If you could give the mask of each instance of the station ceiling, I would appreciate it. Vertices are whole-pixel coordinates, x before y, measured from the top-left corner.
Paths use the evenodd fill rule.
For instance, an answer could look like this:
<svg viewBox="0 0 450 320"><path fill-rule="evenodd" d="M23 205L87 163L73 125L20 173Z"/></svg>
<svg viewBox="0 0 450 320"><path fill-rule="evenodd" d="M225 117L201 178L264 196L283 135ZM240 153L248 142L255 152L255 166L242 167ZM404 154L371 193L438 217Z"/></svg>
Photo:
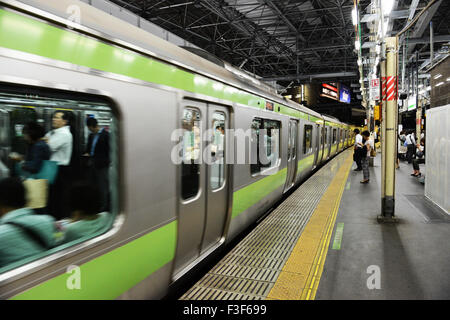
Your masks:
<svg viewBox="0 0 450 320"><path fill-rule="evenodd" d="M286 84L293 81L304 82L314 79L330 80L335 79L351 81L359 78L355 45L355 28L352 22L352 10L354 6L354 0L173 0L111 0L116 4L131 11L209 52L221 59L257 75L265 80ZM429 21L433 21L435 36L450 36L450 0L439 0L439 7L428 19L422 19L421 25L412 31L410 37L417 39L410 51L419 50L424 54L428 49L428 44L425 38L429 29ZM400 31L406 24L414 6L414 16L432 0L395 0L392 22L388 35ZM370 20L370 7L372 0L359 0L360 19ZM370 21L361 24L363 32L363 43L370 43ZM445 43L444 38L436 38L441 40L440 45ZM362 50L370 50L370 46L366 45Z"/></svg>

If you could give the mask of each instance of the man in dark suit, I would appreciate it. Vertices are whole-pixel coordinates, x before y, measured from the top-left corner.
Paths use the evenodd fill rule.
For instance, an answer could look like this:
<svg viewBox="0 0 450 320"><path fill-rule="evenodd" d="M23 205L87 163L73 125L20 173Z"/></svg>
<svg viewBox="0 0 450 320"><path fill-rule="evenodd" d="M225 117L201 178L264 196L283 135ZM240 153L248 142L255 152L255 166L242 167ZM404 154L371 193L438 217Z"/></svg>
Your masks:
<svg viewBox="0 0 450 320"><path fill-rule="evenodd" d="M101 194L101 211L109 211L109 205L108 197L109 193L109 175L110 155L109 134L105 129L98 126L98 121L94 118L87 118L87 126L91 134L89 135L86 153L83 155L90 157L90 164L92 171L92 181L99 187Z"/></svg>

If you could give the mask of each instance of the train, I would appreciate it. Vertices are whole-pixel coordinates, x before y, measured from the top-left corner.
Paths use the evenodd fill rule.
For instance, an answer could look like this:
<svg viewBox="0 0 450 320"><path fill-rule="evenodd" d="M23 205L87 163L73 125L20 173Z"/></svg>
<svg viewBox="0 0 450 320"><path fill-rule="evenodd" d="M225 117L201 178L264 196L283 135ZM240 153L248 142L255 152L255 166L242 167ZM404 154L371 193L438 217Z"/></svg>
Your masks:
<svg viewBox="0 0 450 320"><path fill-rule="evenodd" d="M43 125L47 131L51 129L51 115L58 110L70 110L74 144L71 164L76 175L83 175L82 154L86 146L87 130L84 119L94 116L110 134L110 224L100 233L52 248L40 254L0 267L0 299L161 299L171 292L174 283L186 278L192 270L208 257L224 247L260 218L290 190L299 184L322 164L354 143L353 126L314 111L278 95L276 91L248 74L226 63L206 59L166 41L80 1L70 0L49 1L41 0L0 0L0 163L4 177L11 174L10 152L24 152L23 125L32 120ZM242 131L247 144L257 147L249 154L255 161L235 162L237 131ZM78 23L69 18L68 9L75 6L82 15ZM204 154L212 157L211 161L200 161ZM261 161L259 153L269 161ZM173 161L178 155L183 161Z"/></svg>

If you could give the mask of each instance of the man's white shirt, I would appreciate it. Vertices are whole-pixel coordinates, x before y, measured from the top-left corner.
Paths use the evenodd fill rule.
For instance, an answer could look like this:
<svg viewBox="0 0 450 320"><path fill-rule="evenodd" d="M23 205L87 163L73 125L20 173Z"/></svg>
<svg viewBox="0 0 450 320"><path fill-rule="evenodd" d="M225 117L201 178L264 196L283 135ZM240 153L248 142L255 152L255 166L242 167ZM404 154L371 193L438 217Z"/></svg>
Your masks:
<svg viewBox="0 0 450 320"><path fill-rule="evenodd" d="M361 134L357 134L355 138L355 145L359 147L361 147L361 145L363 145L362 139L362 135Z"/></svg>
<svg viewBox="0 0 450 320"><path fill-rule="evenodd" d="M53 130L47 133L45 137L48 138L48 144L51 151L51 155L50 160L58 162L58 165L62 165L66 166L70 164L71 157L72 153L72 144L73 138L69 126L65 126L60 128Z"/></svg>

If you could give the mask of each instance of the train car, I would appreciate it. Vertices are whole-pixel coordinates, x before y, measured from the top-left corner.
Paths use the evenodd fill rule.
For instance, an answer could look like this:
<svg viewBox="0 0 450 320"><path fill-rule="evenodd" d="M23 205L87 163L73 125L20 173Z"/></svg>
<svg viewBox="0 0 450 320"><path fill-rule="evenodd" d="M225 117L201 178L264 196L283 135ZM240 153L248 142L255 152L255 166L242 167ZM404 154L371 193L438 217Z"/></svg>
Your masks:
<svg viewBox="0 0 450 320"><path fill-rule="evenodd" d="M231 66L215 64L79 1L0 0L0 160L9 170L3 175L14 175L13 166L7 155L12 152L24 153L26 148L22 130L26 122L35 121L51 131L51 115L59 110L71 111L70 125L73 136L72 175L68 185L87 172L81 157L86 148L87 132L85 120L91 117L98 119L100 126L109 132L110 155L109 178L109 223L103 230L70 242L64 242L64 235L54 247L16 261L0 265L0 297L4 299L157 299L165 296L172 285L214 252L220 249L258 219L289 190L297 185L320 165L344 149L349 126L333 118L319 114L291 101L285 100L270 88ZM241 137L248 143L251 161L237 161L236 148ZM78 24L69 19L67 8L74 6L82 13Z"/></svg>

